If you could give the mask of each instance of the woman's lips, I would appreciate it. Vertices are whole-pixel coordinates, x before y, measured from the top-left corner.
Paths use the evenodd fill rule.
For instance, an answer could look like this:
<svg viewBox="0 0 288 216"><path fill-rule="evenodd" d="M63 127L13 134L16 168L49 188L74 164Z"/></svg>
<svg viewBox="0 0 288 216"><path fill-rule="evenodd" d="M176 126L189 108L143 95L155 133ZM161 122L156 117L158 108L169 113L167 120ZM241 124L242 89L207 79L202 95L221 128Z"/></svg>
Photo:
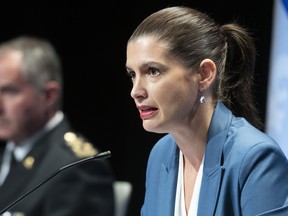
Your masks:
<svg viewBox="0 0 288 216"><path fill-rule="evenodd" d="M139 106L137 107L140 112L140 118L145 119L147 119L155 115L158 111L158 109L154 107L148 106Z"/></svg>
<svg viewBox="0 0 288 216"><path fill-rule="evenodd" d="M158 111L159 110L151 110L149 111L145 111L140 113L140 117L143 119L147 119L155 115Z"/></svg>

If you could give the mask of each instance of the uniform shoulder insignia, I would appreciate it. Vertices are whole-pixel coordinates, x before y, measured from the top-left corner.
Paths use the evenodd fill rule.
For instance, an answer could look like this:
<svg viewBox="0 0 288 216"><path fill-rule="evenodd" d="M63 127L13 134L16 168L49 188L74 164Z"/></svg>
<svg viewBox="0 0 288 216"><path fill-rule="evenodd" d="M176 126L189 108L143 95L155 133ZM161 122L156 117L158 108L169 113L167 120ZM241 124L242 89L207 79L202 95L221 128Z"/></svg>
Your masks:
<svg viewBox="0 0 288 216"><path fill-rule="evenodd" d="M88 142L83 138L79 136L72 132L68 132L64 134L64 139L66 142L66 143L71 149L75 154L78 157L88 157L97 154L97 150L96 149L92 144Z"/></svg>

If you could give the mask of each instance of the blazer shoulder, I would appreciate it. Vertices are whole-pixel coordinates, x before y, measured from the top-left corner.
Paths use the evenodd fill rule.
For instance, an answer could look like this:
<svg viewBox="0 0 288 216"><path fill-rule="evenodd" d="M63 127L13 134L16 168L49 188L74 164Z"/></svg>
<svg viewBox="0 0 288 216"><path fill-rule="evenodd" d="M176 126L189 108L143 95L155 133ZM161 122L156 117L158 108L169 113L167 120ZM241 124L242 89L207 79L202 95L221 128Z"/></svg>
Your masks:
<svg viewBox="0 0 288 216"><path fill-rule="evenodd" d="M98 153L98 149L84 137L79 134L75 133L76 132L69 131L64 134L64 141L66 146L71 149L71 150L76 157L81 158L92 156Z"/></svg>

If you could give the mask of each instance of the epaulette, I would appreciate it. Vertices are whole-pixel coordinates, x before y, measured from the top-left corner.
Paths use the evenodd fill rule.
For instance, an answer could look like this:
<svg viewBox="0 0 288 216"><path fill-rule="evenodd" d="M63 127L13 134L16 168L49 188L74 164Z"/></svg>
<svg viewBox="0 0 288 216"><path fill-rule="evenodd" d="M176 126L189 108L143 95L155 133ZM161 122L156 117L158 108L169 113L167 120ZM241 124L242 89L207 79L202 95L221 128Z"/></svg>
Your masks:
<svg viewBox="0 0 288 216"><path fill-rule="evenodd" d="M68 132L64 134L64 139L66 142L66 143L71 149L75 154L76 156L81 158L84 157L88 157L97 154L97 151L95 147L90 143L85 140L81 137L72 132Z"/></svg>

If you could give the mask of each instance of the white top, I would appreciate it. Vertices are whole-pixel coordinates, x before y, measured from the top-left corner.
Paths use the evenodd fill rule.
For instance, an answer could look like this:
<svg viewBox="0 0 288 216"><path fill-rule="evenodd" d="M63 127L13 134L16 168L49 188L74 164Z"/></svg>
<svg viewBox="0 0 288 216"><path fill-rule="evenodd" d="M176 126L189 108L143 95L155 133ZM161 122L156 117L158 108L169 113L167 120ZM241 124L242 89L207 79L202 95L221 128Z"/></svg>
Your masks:
<svg viewBox="0 0 288 216"><path fill-rule="evenodd" d="M0 186L2 185L8 174L10 170L11 153L12 154L13 153L16 160L19 162L23 160L31 149L32 149L34 143L44 134L48 131L55 127L63 119L64 115L62 111L58 111L54 116L40 131L35 134L30 138L26 140L22 143L19 145L15 146L15 142L11 141L8 142L4 151L3 161L1 166L0 173Z"/></svg>
<svg viewBox="0 0 288 216"><path fill-rule="evenodd" d="M197 216L198 203L201 185L202 179L204 155L201 162L198 173L197 175L195 184L189 209L188 215L186 213L185 207L184 188L183 167L183 155L181 151L179 151L179 167L177 185L176 194L175 205L174 216L193 216Z"/></svg>

